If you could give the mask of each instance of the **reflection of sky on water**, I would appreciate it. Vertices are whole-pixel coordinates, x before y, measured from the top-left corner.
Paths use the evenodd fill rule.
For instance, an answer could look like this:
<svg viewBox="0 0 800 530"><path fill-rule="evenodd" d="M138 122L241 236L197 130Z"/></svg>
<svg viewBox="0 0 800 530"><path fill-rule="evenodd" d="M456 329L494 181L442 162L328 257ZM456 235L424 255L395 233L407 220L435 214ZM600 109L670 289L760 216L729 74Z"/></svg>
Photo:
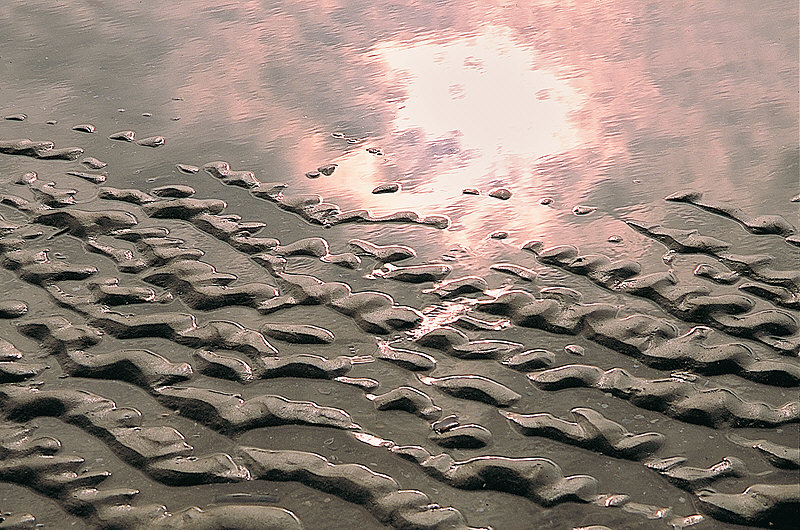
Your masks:
<svg viewBox="0 0 800 530"><path fill-rule="evenodd" d="M403 208L452 215L456 226L446 237L473 242L493 230L506 229L519 238L547 236L558 243L566 230L576 242L601 240L620 229L619 218L628 214L660 221L680 210L679 223L701 219L697 212L665 206L662 197L683 187L697 187L757 213L782 212L787 188L797 186L797 2L776 2L753 8L748 4L711 1L649 4L635 1L595 2L446 2L415 3L336 1L127 3L97 1L69 6L47 0L0 4L0 33L5 37L0 73L0 103L4 112L26 112L36 124L50 118L95 122L101 130L131 128L167 136L168 144L144 162L171 167L175 160L200 163L212 158L228 159L234 167L254 169L263 180L288 180L298 190L318 193L349 208L364 207L382 214ZM510 186L515 196L508 202L460 195L463 187ZM333 177L308 181L303 173L331 160L341 164ZM404 192L378 197L369 193L376 183L402 181ZM595 214L578 218L569 212L576 203L599 207ZM337 129L366 141L353 145L329 136ZM370 155L365 146L383 147L385 156ZM556 199L551 208L537 204L544 195ZM146 122L138 115L146 110L154 115Z"/></svg>
<svg viewBox="0 0 800 530"><path fill-rule="evenodd" d="M537 66L535 52L529 47L515 44L508 29L493 27L474 35L457 36L449 39L440 37L408 43L379 43L375 48L377 59L387 67L390 83L399 82L405 85L406 96L393 123L395 133L420 128L428 139L451 139L462 149L476 152L462 182L482 177L487 172L517 171L538 157L555 152L566 151L580 144L579 131L569 119L569 113L586 103L587 98L553 73Z"/></svg>
<svg viewBox="0 0 800 530"><path fill-rule="evenodd" d="M534 48L517 42L508 28L491 26L472 34L430 35L406 41L381 41L366 54L366 60L376 62L385 73L384 89L394 94L394 113L390 125L386 156L380 158L356 149L338 159L337 178L325 186L354 192L361 204L385 213L399 207L427 213L447 212L455 217L455 230L468 232L447 238L466 243L487 236L487 212L495 217L500 207L495 199L489 199L488 208L476 208L475 203L484 199L461 195L464 188L475 187L485 193L495 186L506 185L516 192L541 190L543 185L532 170L538 158L571 151L590 139L591 131L574 120L575 113L588 103L588 97L540 60ZM532 208L529 200L503 202L503 226L507 229L528 227L548 217L551 212L544 208ZM371 187L388 178L400 180L414 192L391 197L376 197L370 193Z"/></svg>

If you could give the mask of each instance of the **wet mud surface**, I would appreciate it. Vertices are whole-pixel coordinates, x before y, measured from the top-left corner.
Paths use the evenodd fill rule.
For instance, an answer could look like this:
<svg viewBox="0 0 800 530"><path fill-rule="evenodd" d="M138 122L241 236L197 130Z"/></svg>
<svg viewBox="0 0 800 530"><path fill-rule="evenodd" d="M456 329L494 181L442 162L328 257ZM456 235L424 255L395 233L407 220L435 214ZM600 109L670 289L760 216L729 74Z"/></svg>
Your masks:
<svg viewBox="0 0 800 530"><path fill-rule="evenodd" d="M742 194L748 183L717 182L711 177L654 177L644 192L631 174L573 182L582 192L525 181L511 169L503 179L468 177L428 177L433 194L405 170L412 140L345 132L349 125L319 127L326 140L297 155L296 166L265 163L255 155L260 140L235 128L217 135L212 126L231 117L203 113L177 95L145 112L126 112L114 98L83 112L43 108L22 92L0 99L0 369L0 528L395 528L399 529L536 528L793 528L800 510L800 265L797 146L767 145L780 170L763 173L764 189ZM582 167L567 155L531 153L534 173L558 176ZM639 175L658 172L661 161L642 172L638 161L624 162L603 163ZM443 155L439 139L425 148L436 171ZM609 179L626 192L615 194L604 187ZM175 125L191 120L210 130ZM560 17L544 19L557 33ZM192 87L173 90L191 100ZM145 102L128 93L126 106ZM276 142L269 156L287 149ZM286 125L300 139L303 128Z"/></svg>
<svg viewBox="0 0 800 530"><path fill-rule="evenodd" d="M15 138L0 143L11 176L3 190L2 264L9 298L3 302L2 385L4 480L33 490L90 526L192 527L224 525L285 528L313 527L313 507L282 508L284 481L308 487L317 503L332 496L352 504L362 520L397 528L466 528L493 524L474 504L512 502L540 515L562 504L578 504L586 516L636 526L657 519L670 526L691 526L709 519L743 524L788 526L798 506L797 389L800 378L797 297L800 293L800 269L780 269L769 256L731 253L733 244L701 233L630 220L629 227L687 259L680 269L645 270L639 262L529 241L516 250L516 263L495 263L474 277L414 250L402 227L420 221L410 214L382 218L345 212L315 196L292 194L289 185L262 182L255 173L207 162L188 178L176 166L168 184L152 188L114 188L71 171L89 150ZM359 239L331 248L333 226L346 222L383 223L391 217L393 239L375 242ZM240 193L270 212L256 219L241 216L221 199L198 196L190 182L217 178L221 195ZM752 218L731 206L722 213L757 229L757 234L791 235L795 231L784 217ZM617 304L599 301L595 290L542 279L547 268L560 269L619 295ZM324 234L281 241L269 229L274 216L297 217L298 235ZM647 298L664 316L630 311L623 300ZM80 455L87 438L116 464L112 472L94 455ZM692 255L714 257L716 274L698 274ZM136 498L151 488L167 496L166 508ZM47 161L48 184L26 165L29 158ZM698 198L690 202L716 214L724 208ZM70 177L79 177L95 189L72 190ZM199 485L212 498L187 503ZM89 192L94 198L79 203L75 196ZM604 399L577 389L600 391Z"/></svg>

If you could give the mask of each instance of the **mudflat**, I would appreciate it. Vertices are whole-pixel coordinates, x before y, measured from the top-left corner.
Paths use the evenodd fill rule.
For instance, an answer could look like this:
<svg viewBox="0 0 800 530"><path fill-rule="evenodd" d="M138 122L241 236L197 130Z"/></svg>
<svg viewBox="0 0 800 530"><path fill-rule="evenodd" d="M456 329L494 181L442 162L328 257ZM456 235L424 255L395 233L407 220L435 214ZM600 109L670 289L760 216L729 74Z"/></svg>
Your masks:
<svg viewBox="0 0 800 530"><path fill-rule="evenodd" d="M717 2L670 6L637 2L553 3L286 3L64 4L44 0L0 6L0 483L0 528L378 528L425 529L794 527L800 504L800 174L798 136L796 1L755 7Z"/></svg>

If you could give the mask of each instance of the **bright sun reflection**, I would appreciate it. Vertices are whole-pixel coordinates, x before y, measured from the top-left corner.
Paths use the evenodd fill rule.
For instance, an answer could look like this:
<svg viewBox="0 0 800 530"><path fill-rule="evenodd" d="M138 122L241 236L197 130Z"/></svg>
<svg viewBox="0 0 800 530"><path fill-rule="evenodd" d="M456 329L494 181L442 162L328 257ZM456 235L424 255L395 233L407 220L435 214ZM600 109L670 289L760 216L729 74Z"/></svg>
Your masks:
<svg viewBox="0 0 800 530"><path fill-rule="evenodd" d="M404 85L406 98L394 121L396 131L422 129L427 139L456 138L461 148L470 152L469 178L479 178L487 173L513 172L544 155L566 151L579 145L581 141L579 127L569 119L570 113L583 105L587 99L555 73L541 69L534 50L515 43L508 29L493 26L477 35L461 36L447 40L436 39L405 43L390 42L377 45L374 52L387 67L391 81Z"/></svg>
<svg viewBox="0 0 800 530"><path fill-rule="evenodd" d="M336 189L359 207L380 215L400 210L413 210L421 215L442 214L453 216L454 228L445 235L448 241L468 246L488 236L487 220L506 230L526 230L543 225L555 215L552 209L531 206L530 199L548 186L534 170L538 159L570 151L592 142L591 133L576 116L587 107L588 97L571 78L562 75L549 59L539 57L534 48L517 43L508 28L490 27L476 34L428 37L407 41L387 41L375 45L366 57L383 65L384 77L376 80L382 94L391 94L390 137L376 138L374 144L385 149L386 155L373 156L364 149L355 149L335 160L339 165L335 179L327 180L326 187ZM509 186L517 199L508 201L484 200L462 194L463 188L478 187L483 195L495 186ZM386 181L401 181L404 190L398 194L372 195L372 187Z"/></svg>

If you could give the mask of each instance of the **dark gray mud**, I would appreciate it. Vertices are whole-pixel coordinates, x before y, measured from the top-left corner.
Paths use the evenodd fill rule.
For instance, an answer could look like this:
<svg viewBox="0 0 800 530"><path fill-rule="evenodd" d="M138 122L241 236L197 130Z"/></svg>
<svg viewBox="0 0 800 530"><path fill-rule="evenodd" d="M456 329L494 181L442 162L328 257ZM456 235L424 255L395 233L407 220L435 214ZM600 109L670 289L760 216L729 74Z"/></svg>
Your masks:
<svg viewBox="0 0 800 530"><path fill-rule="evenodd" d="M44 1L0 10L5 80L0 80L0 418L0 528L399 528L794 528L800 508L800 264L798 205L796 66L796 4L754 14L726 6L680 8L604 2L593 8L475 4L366 10L344 2L314 10L292 2L278 8L135 6L112 8L96 3L72 11ZM690 52L714 45L720 71L711 71ZM98 21L92 37L81 30L86 20ZM440 108L448 130L429 117ZM543 131L526 128L534 112ZM481 76L493 79L490 101Z"/></svg>

